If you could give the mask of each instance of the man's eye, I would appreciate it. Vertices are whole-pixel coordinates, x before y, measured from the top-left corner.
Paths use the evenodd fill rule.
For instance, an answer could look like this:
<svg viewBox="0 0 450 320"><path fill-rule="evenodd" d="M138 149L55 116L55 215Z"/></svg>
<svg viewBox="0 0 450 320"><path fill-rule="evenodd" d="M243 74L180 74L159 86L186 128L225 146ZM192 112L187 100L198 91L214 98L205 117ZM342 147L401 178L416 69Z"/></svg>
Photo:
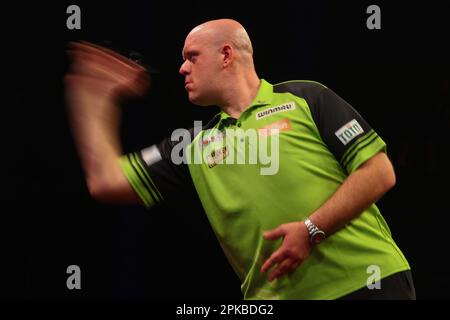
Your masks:
<svg viewBox="0 0 450 320"><path fill-rule="evenodd" d="M187 55L187 59L192 62L195 62L197 59L197 54L193 53Z"/></svg>

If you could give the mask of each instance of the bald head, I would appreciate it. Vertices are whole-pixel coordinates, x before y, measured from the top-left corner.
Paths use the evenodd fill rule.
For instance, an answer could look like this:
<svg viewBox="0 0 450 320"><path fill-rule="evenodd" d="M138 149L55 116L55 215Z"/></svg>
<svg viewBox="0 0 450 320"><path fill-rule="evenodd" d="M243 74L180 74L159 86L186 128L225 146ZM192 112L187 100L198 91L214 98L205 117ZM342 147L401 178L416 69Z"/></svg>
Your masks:
<svg viewBox="0 0 450 320"><path fill-rule="evenodd" d="M206 22L196 27L189 33L187 38L192 37L198 37L214 45L218 45L220 46L226 43L231 44L234 49L240 51L245 54L253 55L253 48L249 37L243 26L237 21L230 19L220 19Z"/></svg>
<svg viewBox="0 0 450 320"><path fill-rule="evenodd" d="M179 71L185 78L185 87L189 95L190 101L198 105L206 106L211 105L223 106L232 105L239 105L249 102L249 96L253 96L259 85L259 79L256 73L253 60L253 51L250 39L244 27L236 21L229 19L221 19L206 22L192 29L186 38L182 53L184 61L181 66Z"/></svg>

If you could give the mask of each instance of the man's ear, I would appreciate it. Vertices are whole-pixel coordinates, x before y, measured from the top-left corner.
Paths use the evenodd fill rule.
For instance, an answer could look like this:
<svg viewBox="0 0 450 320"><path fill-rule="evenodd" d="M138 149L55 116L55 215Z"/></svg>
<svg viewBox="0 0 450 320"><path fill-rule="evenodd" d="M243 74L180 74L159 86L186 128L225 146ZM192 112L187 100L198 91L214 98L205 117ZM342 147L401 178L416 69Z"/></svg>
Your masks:
<svg viewBox="0 0 450 320"><path fill-rule="evenodd" d="M223 63L223 68L225 68L229 66L234 58L233 55L234 54L232 46L228 44L226 44L222 47Z"/></svg>

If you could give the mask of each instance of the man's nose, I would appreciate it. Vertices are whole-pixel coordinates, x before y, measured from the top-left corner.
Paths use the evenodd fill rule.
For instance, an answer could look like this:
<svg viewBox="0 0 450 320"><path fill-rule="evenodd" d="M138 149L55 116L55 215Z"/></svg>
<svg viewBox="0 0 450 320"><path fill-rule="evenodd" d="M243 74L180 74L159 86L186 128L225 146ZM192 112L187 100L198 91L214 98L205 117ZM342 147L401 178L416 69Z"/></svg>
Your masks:
<svg viewBox="0 0 450 320"><path fill-rule="evenodd" d="M188 60L184 61L179 70L179 73L184 76L188 74L188 67L187 65L188 61L186 61Z"/></svg>

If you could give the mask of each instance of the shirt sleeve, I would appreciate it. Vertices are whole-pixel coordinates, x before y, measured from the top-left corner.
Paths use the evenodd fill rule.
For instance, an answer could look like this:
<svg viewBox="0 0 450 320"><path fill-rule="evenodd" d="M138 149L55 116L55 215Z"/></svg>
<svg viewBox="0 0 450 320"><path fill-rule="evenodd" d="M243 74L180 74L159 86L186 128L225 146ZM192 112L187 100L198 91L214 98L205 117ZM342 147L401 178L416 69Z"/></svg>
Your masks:
<svg viewBox="0 0 450 320"><path fill-rule="evenodd" d="M158 144L144 149L139 152L127 154L121 157L121 167L127 179L146 207L150 208L160 203L165 202L175 201L180 194L195 191L186 163L175 164L171 158L172 151L178 143L167 138Z"/></svg>
<svg viewBox="0 0 450 320"><path fill-rule="evenodd" d="M350 173L354 171L362 164L380 151L386 152L386 144L358 112L348 103L327 87L323 87L319 92L311 108L314 120L319 130L321 137L346 171Z"/></svg>

